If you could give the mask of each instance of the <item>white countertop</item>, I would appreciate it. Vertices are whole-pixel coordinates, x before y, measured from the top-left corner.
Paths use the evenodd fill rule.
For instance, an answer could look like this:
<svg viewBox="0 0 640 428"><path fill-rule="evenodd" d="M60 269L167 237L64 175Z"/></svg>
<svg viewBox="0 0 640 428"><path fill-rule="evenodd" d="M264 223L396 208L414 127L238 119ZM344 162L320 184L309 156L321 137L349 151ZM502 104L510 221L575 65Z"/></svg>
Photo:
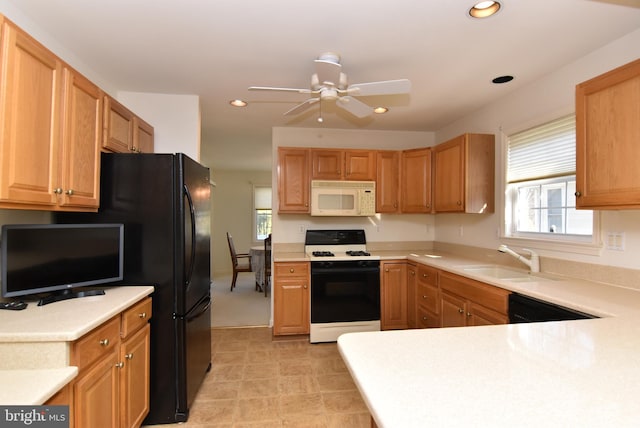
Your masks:
<svg viewBox="0 0 640 428"><path fill-rule="evenodd" d="M475 327L408 330L345 334L338 339L338 347L379 428L440 427L634 427L640 425L640 358L640 291L593 282L557 276L524 282L514 282L468 272L463 267L471 265L488 264L443 253L382 251L377 253L383 259L404 258L534 297L603 317L599 319Z"/></svg>

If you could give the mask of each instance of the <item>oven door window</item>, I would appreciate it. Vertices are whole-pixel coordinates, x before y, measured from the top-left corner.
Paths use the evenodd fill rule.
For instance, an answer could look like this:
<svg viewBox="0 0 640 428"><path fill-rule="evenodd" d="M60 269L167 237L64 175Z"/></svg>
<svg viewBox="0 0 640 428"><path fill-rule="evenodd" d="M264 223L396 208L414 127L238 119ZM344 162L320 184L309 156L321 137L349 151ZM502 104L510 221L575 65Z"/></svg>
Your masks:
<svg viewBox="0 0 640 428"><path fill-rule="evenodd" d="M325 269L312 269L311 294L311 323L320 323L364 321L380 320L380 288L379 267L355 268L344 268L338 267L339 263L335 263L336 267Z"/></svg>

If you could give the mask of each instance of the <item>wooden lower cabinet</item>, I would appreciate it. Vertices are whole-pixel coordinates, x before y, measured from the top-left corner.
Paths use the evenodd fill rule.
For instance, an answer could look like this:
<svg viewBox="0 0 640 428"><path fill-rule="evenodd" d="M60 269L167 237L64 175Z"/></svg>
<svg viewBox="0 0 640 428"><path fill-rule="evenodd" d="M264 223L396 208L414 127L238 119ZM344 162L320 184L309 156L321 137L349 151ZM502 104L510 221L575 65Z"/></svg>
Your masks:
<svg viewBox="0 0 640 428"><path fill-rule="evenodd" d="M150 329L148 322L151 316L151 298L147 298L83 336L71 345L71 364L79 367L79 373L76 379L50 400L46 404L68 404L70 408L70 427L108 427L121 428L140 427L149 410Z"/></svg>
<svg viewBox="0 0 640 428"><path fill-rule="evenodd" d="M509 322L508 313L508 299L509 291L451 273L441 271L439 275L439 281L441 296L441 313L442 327L472 326L481 325L506 324Z"/></svg>
<svg viewBox="0 0 640 428"><path fill-rule="evenodd" d="M276 336L283 335L309 334L310 328L310 264L306 262L275 262L274 267L273 296L274 320L273 334Z"/></svg>
<svg viewBox="0 0 640 428"><path fill-rule="evenodd" d="M381 330L401 329L405 329L409 328L408 319L408 300L407 277L407 261L385 261L381 263Z"/></svg>

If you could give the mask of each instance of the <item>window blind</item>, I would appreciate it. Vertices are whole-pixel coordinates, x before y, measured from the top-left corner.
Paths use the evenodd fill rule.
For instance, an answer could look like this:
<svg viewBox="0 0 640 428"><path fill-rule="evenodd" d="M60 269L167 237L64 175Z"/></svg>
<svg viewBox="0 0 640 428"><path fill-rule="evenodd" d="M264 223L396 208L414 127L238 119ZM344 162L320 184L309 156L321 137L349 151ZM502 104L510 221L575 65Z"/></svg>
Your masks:
<svg viewBox="0 0 640 428"><path fill-rule="evenodd" d="M507 181L511 183L556 177L575 174L575 115L572 114L530 129L516 133L508 137L508 160Z"/></svg>
<svg viewBox="0 0 640 428"><path fill-rule="evenodd" d="M266 187L254 186L254 201L255 209L272 209L272 191L271 187Z"/></svg>

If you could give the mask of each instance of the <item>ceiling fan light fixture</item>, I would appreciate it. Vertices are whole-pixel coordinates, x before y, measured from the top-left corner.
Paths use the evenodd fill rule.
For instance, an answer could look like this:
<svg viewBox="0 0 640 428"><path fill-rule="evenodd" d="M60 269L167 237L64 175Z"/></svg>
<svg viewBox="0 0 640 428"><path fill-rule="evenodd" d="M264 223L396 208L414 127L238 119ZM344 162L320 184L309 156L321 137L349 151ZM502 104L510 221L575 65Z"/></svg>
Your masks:
<svg viewBox="0 0 640 428"><path fill-rule="evenodd" d="M385 107L379 106L380 107L375 107L373 110L374 113L379 114L383 114L389 111L389 109Z"/></svg>
<svg viewBox="0 0 640 428"><path fill-rule="evenodd" d="M501 4L496 1L480 1L470 8L468 13L471 17L480 19L489 17L497 13L501 8Z"/></svg>
<svg viewBox="0 0 640 428"><path fill-rule="evenodd" d="M234 99L229 102L229 104L235 107L245 107L249 104L246 101L238 99Z"/></svg>

